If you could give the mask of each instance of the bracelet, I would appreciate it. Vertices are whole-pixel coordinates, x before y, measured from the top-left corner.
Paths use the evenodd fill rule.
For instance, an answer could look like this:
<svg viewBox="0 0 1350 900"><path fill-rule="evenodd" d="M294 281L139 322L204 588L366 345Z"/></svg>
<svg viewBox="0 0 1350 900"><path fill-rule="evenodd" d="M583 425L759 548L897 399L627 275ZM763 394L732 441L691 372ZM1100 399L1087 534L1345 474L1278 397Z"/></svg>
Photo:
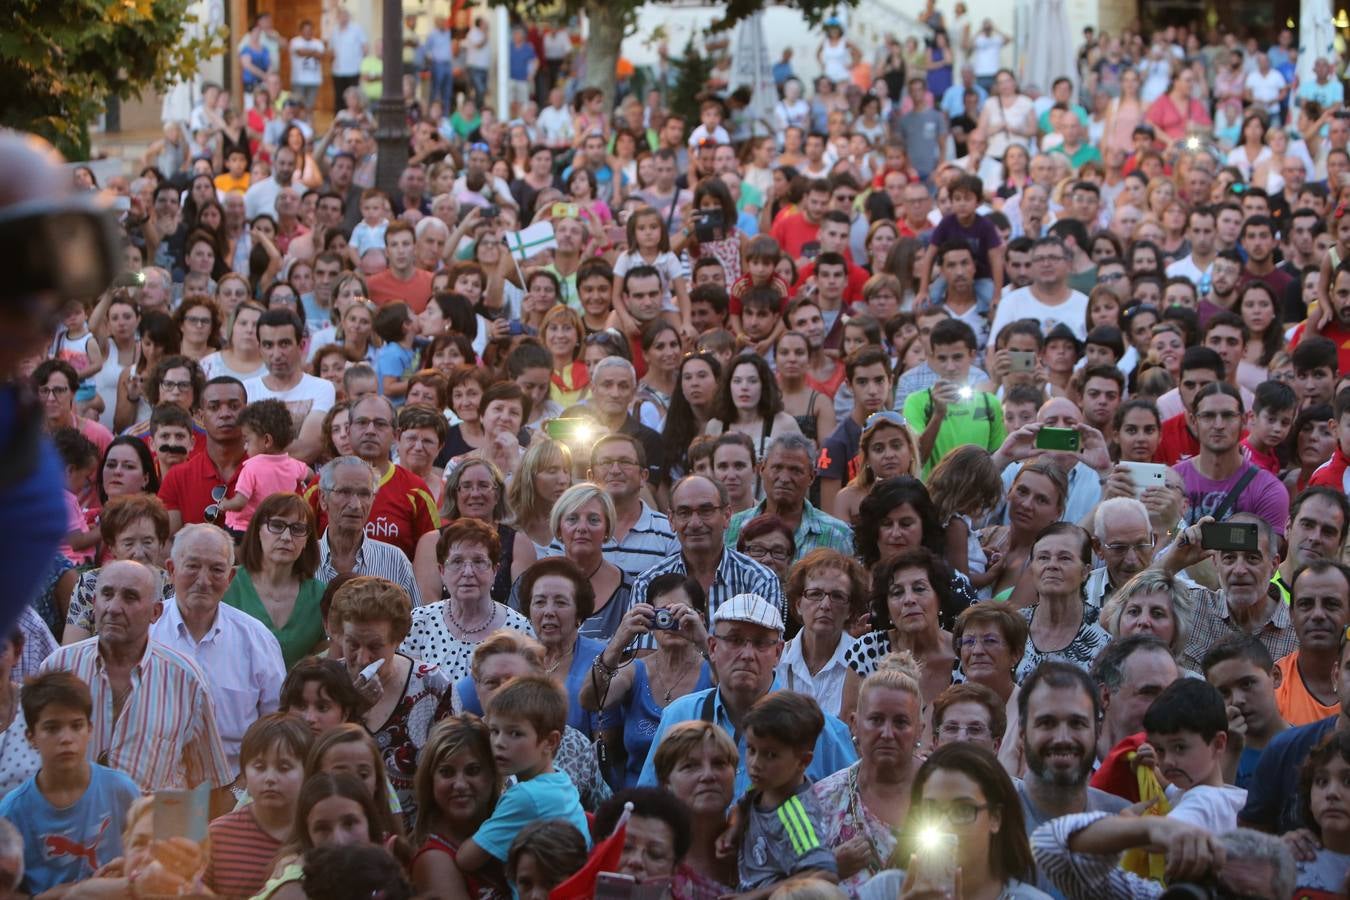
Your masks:
<svg viewBox="0 0 1350 900"><path fill-rule="evenodd" d="M593 668L597 670L608 679L612 679L617 673L617 669L611 668L604 663L602 658L602 654L597 654L593 662Z"/></svg>

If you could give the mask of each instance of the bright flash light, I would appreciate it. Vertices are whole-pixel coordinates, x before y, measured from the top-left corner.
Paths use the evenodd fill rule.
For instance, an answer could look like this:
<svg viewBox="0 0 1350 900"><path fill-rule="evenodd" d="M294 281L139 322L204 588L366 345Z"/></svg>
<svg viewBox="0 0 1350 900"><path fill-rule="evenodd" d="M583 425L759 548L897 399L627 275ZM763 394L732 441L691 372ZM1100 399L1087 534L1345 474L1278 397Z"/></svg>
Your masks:
<svg viewBox="0 0 1350 900"><path fill-rule="evenodd" d="M1193 152L1200 150L1202 147L1203 143L1201 139L1198 135L1190 135L1185 139L1184 144L1185 147L1188 151Z"/></svg>
<svg viewBox="0 0 1350 900"><path fill-rule="evenodd" d="M959 389L959 395L962 400L969 400L973 395L973 389L969 386L964 386Z"/></svg>
<svg viewBox="0 0 1350 900"><path fill-rule="evenodd" d="M576 426L572 437L574 441L581 445L590 444L596 435L596 428L589 423L583 423Z"/></svg>
<svg viewBox="0 0 1350 900"><path fill-rule="evenodd" d="M936 826L926 826L920 830L917 839L920 848L927 851L934 851L940 847L942 834Z"/></svg>

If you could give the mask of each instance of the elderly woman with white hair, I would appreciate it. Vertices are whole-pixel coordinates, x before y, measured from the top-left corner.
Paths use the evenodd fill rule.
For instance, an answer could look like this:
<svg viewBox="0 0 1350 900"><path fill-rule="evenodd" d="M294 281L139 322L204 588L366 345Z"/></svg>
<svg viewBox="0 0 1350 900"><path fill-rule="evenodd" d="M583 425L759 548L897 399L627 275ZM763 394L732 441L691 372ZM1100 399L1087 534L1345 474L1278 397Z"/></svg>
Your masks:
<svg viewBox="0 0 1350 900"><path fill-rule="evenodd" d="M1084 586L1085 601L1091 608L1100 609L1115 590L1151 564L1158 546L1148 508L1132 496L1114 496L1102 501L1092 515L1092 543L1095 554L1105 564L1091 572Z"/></svg>
<svg viewBox="0 0 1350 900"><path fill-rule="evenodd" d="M555 503L550 515L550 525L556 540L549 547L550 552L571 560L586 577L594 590L595 608L579 627L579 636L604 641L611 639L631 604L632 581L624 570L604 557L604 545L613 538L616 513L613 500L603 488L593 482L583 482L567 489ZM512 608L519 608L519 579L513 589Z"/></svg>
<svg viewBox="0 0 1350 900"><path fill-rule="evenodd" d="M1188 637L1193 608L1187 588L1178 578L1158 568L1147 568L1133 576L1112 594L1101 609L1100 624L1115 638L1138 634L1152 635L1165 643L1180 664Z"/></svg>

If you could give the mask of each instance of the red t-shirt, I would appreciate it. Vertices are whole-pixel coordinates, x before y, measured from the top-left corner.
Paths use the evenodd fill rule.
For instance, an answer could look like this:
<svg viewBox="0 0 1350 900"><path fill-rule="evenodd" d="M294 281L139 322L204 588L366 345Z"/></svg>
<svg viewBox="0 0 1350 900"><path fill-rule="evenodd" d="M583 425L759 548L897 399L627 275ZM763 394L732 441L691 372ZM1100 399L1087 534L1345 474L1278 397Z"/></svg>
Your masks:
<svg viewBox="0 0 1350 900"><path fill-rule="evenodd" d="M828 396L832 399L844 380L846 369L843 361L836 361L836 367L832 375L826 381L819 381L809 374L804 378L808 386Z"/></svg>
<svg viewBox="0 0 1350 900"><path fill-rule="evenodd" d="M1181 413L1162 422L1160 442L1153 461L1170 466L1199 454L1200 448L1197 437L1192 433L1186 423L1185 414Z"/></svg>
<svg viewBox="0 0 1350 900"><path fill-rule="evenodd" d="M782 217L772 227L771 236L778 242L784 253L795 260L801 257L802 249L808 243L817 242L819 225L808 223L803 212L797 212Z"/></svg>
<svg viewBox="0 0 1350 900"><path fill-rule="evenodd" d="M1321 330L1320 335L1334 341L1338 349L1340 375L1350 374L1350 331L1338 321L1333 321ZM1306 323L1298 325L1288 343L1288 350L1292 351L1300 342L1305 332Z"/></svg>
<svg viewBox="0 0 1350 900"><path fill-rule="evenodd" d="M432 295L433 273L415 268L411 278L405 281L396 278L391 268L386 270L367 279L367 285L371 300L379 306L396 301L402 301L408 304L414 313L421 313L426 307Z"/></svg>
<svg viewBox="0 0 1350 900"><path fill-rule="evenodd" d="M168 510L180 512L184 525L205 523L205 509L217 501L211 496L214 489L222 485L226 486L231 495L234 491L239 471L238 465L233 475L227 482L220 474L215 464L205 450L206 440L199 439L194 448L201 448L201 452L195 452L183 463L173 467L164 478L158 496Z"/></svg>
<svg viewBox="0 0 1350 900"><path fill-rule="evenodd" d="M439 520L435 505L425 481L399 465L391 465L380 479L365 530L368 537L399 547L411 562L414 557L417 542L425 533L439 529ZM320 534L327 528L326 515L320 507L317 484L306 490L305 496L316 514Z"/></svg>
<svg viewBox="0 0 1350 900"><path fill-rule="evenodd" d="M845 302L851 304L861 301L863 296L862 291L869 277L867 271L849 261L847 265L847 283L845 288L844 297ZM799 280L792 290L794 297L814 273L816 263L813 261L802 266L799 270Z"/></svg>

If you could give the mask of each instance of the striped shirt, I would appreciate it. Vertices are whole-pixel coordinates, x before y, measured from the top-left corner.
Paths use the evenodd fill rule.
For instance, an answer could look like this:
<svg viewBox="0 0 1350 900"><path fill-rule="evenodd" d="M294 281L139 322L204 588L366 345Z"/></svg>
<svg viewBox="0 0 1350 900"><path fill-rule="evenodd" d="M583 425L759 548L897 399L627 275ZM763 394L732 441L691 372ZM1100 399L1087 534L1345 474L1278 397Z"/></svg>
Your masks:
<svg viewBox="0 0 1350 900"><path fill-rule="evenodd" d="M283 845L262 829L254 818L251 805L226 814L210 822L208 828L211 848L210 859L204 877L205 884L216 894L229 897L252 897L260 892L267 880L274 860Z"/></svg>
<svg viewBox="0 0 1350 900"><path fill-rule="evenodd" d="M12 669L11 677L14 682L22 684L27 678L37 675L42 662L59 646L46 623L35 609L25 604L14 627L21 631L24 637L23 647L18 665Z"/></svg>
<svg viewBox="0 0 1350 900"><path fill-rule="evenodd" d="M720 604L741 593L753 593L778 606L784 622L788 621L786 602L780 579L773 571L745 555L731 549L725 549L718 564L711 587L707 590L708 612L711 617ZM635 581L632 596L632 603L646 603L649 584L658 576L673 572L687 574L687 565L682 551L672 554L640 574ZM655 646L649 634L639 638L638 646L644 648Z"/></svg>
<svg viewBox="0 0 1350 900"><path fill-rule="evenodd" d="M408 593L413 607L420 606L422 602L411 563L401 550L394 546L366 536L357 551L353 575L365 575L383 578L400 586ZM319 540L320 563L314 578L325 583L334 580L339 574L332 563L327 529Z"/></svg>
<svg viewBox="0 0 1350 900"><path fill-rule="evenodd" d="M609 539L603 544L602 551L605 560L623 570L630 579L636 579L641 573L670 555L679 552L679 544L667 516L641 501L641 512L634 524L621 540ZM547 549L550 556L565 556L563 544L555 538Z"/></svg>
<svg viewBox="0 0 1350 900"><path fill-rule="evenodd" d="M1193 611L1182 662L1192 671L1203 672L1202 661L1208 650L1227 638L1237 635L1249 635L1255 637L1269 652L1272 659L1278 660L1298 649L1298 640L1287 605L1278 601L1278 592L1274 587L1270 588L1271 599L1277 600L1271 606L1269 617L1255 633L1245 629L1233 620L1224 592L1195 587L1189 590Z"/></svg>
<svg viewBox="0 0 1350 900"><path fill-rule="evenodd" d="M1073 851L1069 846L1071 838L1078 832L1111 814L1106 812L1090 812L1067 815L1048 821L1031 831L1031 843L1038 873L1066 897L1094 897L1103 900L1144 900L1162 896L1164 885L1120 868L1117 854L1096 854Z"/></svg>
<svg viewBox="0 0 1350 900"><path fill-rule="evenodd" d="M803 507L799 524L794 533L796 556L794 561L799 560L810 551L821 548L834 549L850 557L854 555L853 533L846 523L819 510L808 501L803 500ZM757 505L734 514L730 520L724 536L724 543L729 548L734 548L746 523L765 512L765 501Z"/></svg>
<svg viewBox="0 0 1350 900"><path fill-rule="evenodd" d="M119 715L114 712L113 688L107 676L96 636L58 649L42 664L42 672L69 671L89 685L93 697L92 736L88 750L91 761L126 772L146 791L193 788L204 782L216 787L230 784L236 776L229 768L216 725L213 703L204 675L191 660L151 639L140 661L131 672L131 686Z"/></svg>

